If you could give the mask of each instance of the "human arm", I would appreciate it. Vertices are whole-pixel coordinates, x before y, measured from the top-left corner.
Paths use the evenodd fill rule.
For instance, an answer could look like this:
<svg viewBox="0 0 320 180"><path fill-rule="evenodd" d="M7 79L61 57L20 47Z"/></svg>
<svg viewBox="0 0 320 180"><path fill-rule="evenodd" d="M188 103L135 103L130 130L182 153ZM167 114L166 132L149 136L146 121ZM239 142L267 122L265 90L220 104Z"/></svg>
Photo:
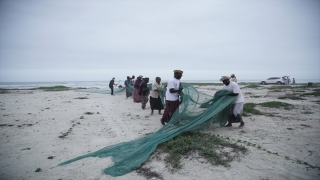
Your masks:
<svg viewBox="0 0 320 180"><path fill-rule="evenodd" d="M179 93L181 92L183 88L180 86L181 84L180 82L174 81L169 81L167 84L167 89L169 89L169 92L172 93ZM177 84L178 83L180 84Z"/></svg>
<svg viewBox="0 0 320 180"><path fill-rule="evenodd" d="M176 90L173 88L169 89L169 92L172 93L179 93L184 89L181 87L177 90Z"/></svg>

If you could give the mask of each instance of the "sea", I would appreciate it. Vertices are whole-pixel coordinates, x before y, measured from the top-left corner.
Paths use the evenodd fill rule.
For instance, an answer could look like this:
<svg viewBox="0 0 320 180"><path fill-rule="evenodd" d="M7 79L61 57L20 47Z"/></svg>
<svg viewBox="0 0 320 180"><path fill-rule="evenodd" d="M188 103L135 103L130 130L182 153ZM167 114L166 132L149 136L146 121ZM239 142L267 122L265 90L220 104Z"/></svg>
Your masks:
<svg viewBox="0 0 320 180"><path fill-rule="evenodd" d="M104 89L108 89L109 81L51 81L49 82L0 82L0 89L29 89L34 88L45 87L60 86L60 85L72 88L89 88ZM182 84L183 82L190 83L219 83L223 84L218 80L181 80ZM305 79L297 80L296 78L296 83L320 82L320 79ZM261 79L257 80L251 79L252 80L247 79L249 80L238 80L238 83L245 82L247 82L260 83ZM124 81L119 81L114 83L116 84L124 86ZM167 82L167 80L162 80L163 83ZM153 83L155 81L150 80L150 83Z"/></svg>

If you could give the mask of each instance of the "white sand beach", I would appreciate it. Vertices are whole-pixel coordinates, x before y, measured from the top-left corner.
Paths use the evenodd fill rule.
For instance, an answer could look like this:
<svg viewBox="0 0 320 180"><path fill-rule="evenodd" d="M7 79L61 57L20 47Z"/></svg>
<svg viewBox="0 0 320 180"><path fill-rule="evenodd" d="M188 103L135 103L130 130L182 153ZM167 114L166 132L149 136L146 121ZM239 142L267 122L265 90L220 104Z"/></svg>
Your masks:
<svg viewBox="0 0 320 180"><path fill-rule="evenodd" d="M111 145L136 139L161 128L160 120L161 115L156 114L150 115L150 107L148 103L146 110L141 110L141 103L134 103L132 98L126 99L124 93L115 95L69 91L48 92L39 90L10 90L0 95L0 130L1 134L0 169L0 180L17 180L21 179L32 180L80 180L101 180L114 179L125 180L146 179L134 170L126 175L115 177L106 174L102 171L113 164L110 158L88 158L63 166L56 166L60 163L73 158ZM231 163L231 167L214 166L207 162L194 158L182 159L183 168L177 172L172 173L167 169L164 161L150 160L146 165L153 171L162 176L165 180L205 179L270 180L320 179L320 100L319 96L304 96L304 100L280 99L273 96L267 96L269 85L257 88L241 88L246 102L258 103L272 101L282 101L293 105L293 109L289 110L268 108L257 106L257 109L263 112L273 114L273 116L259 115L244 116L245 126L239 129L235 123L233 127L224 127L213 129L208 133L218 134L235 142L241 140L240 144L246 146L249 152ZM220 86L197 86L198 90L212 95L222 87ZM247 146L243 141L249 142L257 146ZM41 172L34 172L40 167ZM91 111L91 115L85 113Z"/></svg>

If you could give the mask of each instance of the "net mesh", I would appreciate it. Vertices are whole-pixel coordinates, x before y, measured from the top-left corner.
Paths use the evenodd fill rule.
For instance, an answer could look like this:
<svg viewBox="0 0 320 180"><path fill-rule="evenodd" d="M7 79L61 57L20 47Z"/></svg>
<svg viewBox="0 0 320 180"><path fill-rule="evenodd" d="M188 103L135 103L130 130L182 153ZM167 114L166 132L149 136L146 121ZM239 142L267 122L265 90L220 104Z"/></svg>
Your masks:
<svg viewBox="0 0 320 180"><path fill-rule="evenodd" d="M98 158L112 157L112 161L114 162L113 166L104 169L104 172L112 176L119 176L130 172L134 169L139 168L142 163L146 161L155 150L159 144L167 141L177 136L182 133L190 131L198 131L204 129L225 125L229 115L230 105L238 96L228 96L229 92L224 90L217 91L214 96L212 96L199 92L190 84L184 83L183 86L183 92L181 95L181 99L179 108L172 117L169 123L165 125L157 131L140 138L127 142L125 142L110 146L104 148L69 160L59 164L58 166L62 166L89 157L100 157ZM163 87L160 91L160 93L163 103L165 98L165 90ZM85 92L102 93L106 93L107 90L101 91L92 91L85 90ZM123 90L118 92L123 92Z"/></svg>

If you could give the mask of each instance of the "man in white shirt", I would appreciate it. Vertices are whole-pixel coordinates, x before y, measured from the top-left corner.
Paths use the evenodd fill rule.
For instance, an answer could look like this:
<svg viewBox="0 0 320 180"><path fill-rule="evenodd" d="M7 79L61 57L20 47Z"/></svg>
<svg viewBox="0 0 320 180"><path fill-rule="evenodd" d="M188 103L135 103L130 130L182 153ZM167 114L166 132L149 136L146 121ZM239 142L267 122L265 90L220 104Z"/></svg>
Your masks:
<svg viewBox="0 0 320 180"><path fill-rule="evenodd" d="M184 71L178 70L174 70L174 77L170 80L169 80L167 84L166 97L166 106L165 110L161 119L161 124L164 125L169 122L172 116L179 106L179 94L182 90L183 89L181 86L180 80L182 76L183 72Z"/></svg>
<svg viewBox="0 0 320 180"><path fill-rule="evenodd" d="M238 96L231 106L230 111L230 113L228 123L225 127L229 127L232 126L232 123L236 123L240 122L240 123L239 127L243 127L245 123L244 123L241 115L243 111L244 99L244 98L240 89L237 83L233 82L230 82L230 78L226 76L221 76L223 77L219 80L222 81L224 85L223 85L222 89L225 90L229 91L231 96Z"/></svg>

